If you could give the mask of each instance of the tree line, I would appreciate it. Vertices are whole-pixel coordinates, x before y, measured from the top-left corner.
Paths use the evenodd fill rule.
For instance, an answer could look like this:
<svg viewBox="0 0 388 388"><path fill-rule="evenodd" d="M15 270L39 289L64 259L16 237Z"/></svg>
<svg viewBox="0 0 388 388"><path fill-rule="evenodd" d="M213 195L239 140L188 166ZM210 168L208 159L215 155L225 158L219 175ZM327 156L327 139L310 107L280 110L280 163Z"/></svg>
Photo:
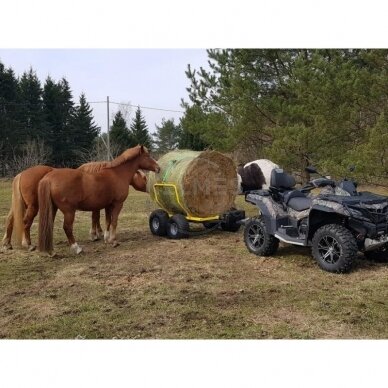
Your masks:
<svg viewBox="0 0 388 388"><path fill-rule="evenodd" d="M315 165L323 172L339 176L346 175L349 165L356 165L355 175L365 180L378 183L386 182L388 177L388 50L367 49L315 49L284 50L280 49L227 49L223 50L207 50L210 70L188 68L186 74L189 80L189 101L184 101L185 114L181 122L188 132L196 135L208 146L223 151L235 153L241 162L259 158L269 158L291 171L299 173L304 181L310 177L303 171L307 165Z"/></svg>
<svg viewBox="0 0 388 388"><path fill-rule="evenodd" d="M24 169L37 164L47 164L56 167L76 167L87 161L107 159L107 133L101 133L100 128L95 124L91 108L83 92L79 98L79 102L75 103L69 82L64 78L57 81L48 76L42 85L35 71L31 68L18 78L12 68L6 68L0 61L0 176L13 176ZM156 127L155 134L150 132L140 107L138 107L132 120L128 119L125 109L119 109L114 117L110 130L111 157L115 157L125 149L142 143L151 150L161 154L177 147L202 149L205 145L195 140L197 136L183 130L180 123L175 124L173 119L163 119L161 125Z"/></svg>

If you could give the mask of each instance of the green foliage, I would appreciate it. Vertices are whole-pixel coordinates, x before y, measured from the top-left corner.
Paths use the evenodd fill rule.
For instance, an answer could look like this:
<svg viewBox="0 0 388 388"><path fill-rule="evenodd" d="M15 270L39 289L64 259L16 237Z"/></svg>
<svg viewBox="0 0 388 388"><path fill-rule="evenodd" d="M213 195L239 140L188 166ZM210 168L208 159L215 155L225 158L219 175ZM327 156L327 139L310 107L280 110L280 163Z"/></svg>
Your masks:
<svg viewBox="0 0 388 388"><path fill-rule="evenodd" d="M112 146L116 148L118 153L122 153L126 149L132 146L131 136L125 120L121 111L119 109L115 115L112 125L110 129L110 141Z"/></svg>
<svg viewBox="0 0 388 388"><path fill-rule="evenodd" d="M87 102L84 93L80 97L79 106L74 105L72 93L68 81L64 78L57 82L48 77L45 82L43 88L35 72L32 68L22 74L20 78L16 78L12 69L7 69L0 63L0 175L13 174L17 167L11 165L15 160L26 159L20 165L36 159L26 156L26 149L34 151L30 144L35 144L42 153L48 158L46 162L57 167L66 166L75 167L84 161L99 133L99 129L93 121L92 110ZM43 155L36 155L37 158Z"/></svg>
<svg viewBox="0 0 388 388"><path fill-rule="evenodd" d="M79 100L79 105L74 108L70 123L70 131L72 134L73 152L77 160L77 156L89 152L92 148L94 139L99 135L100 129L94 122L92 114L92 110L89 104L87 103L86 98L84 93L82 93Z"/></svg>
<svg viewBox="0 0 388 388"><path fill-rule="evenodd" d="M131 146L136 146L134 145L140 144L146 146L150 150L152 150L153 144L151 136L148 130L148 127L139 106L136 111L135 116L130 126Z"/></svg>
<svg viewBox="0 0 388 388"><path fill-rule="evenodd" d="M156 125L156 133L152 135L155 139L154 142L156 149L157 153L163 154L174 149L178 148L181 134L181 129L180 125L175 125L173 118L168 120L162 119L161 127Z"/></svg>
<svg viewBox="0 0 388 388"><path fill-rule="evenodd" d="M257 151L256 158L269 157L291 171L299 171L305 181L309 177L304 172L305 165L312 164L338 175L345 173L349 161L362 161L364 174L378 178L386 176L387 168L385 134L388 130L385 119L380 119L387 105L388 75L388 50L251 50L208 50L210 70L193 70L189 67L186 73L190 83L188 90L191 103L184 102L185 114L182 120L183 127L217 149L227 151L252 148Z"/></svg>

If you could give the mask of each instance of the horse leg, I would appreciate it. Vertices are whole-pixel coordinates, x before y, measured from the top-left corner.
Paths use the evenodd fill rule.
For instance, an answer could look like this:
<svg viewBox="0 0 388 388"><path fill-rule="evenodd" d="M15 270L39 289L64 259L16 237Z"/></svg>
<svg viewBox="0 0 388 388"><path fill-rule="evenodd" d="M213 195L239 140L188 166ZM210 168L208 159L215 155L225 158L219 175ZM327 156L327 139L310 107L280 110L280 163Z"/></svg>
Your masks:
<svg viewBox="0 0 388 388"><path fill-rule="evenodd" d="M100 213L99 210L97 210L92 212L92 227L90 231L90 237L92 241L96 241L99 240L99 236L100 237L97 231L97 228L99 224Z"/></svg>
<svg viewBox="0 0 388 388"><path fill-rule="evenodd" d="M32 223L38 212L38 207L32 205L27 208L23 221L24 225L24 227L22 245L22 246L26 247L29 251L33 251L37 248L33 245L31 243L30 231Z"/></svg>
<svg viewBox="0 0 388 388"><path fill-rule="evenodd" d="M75 251L76 255L82 252L82 248L79 246L75 240L73 233L73 226L75 215L75 210L69 210L65 212L63 210L64 218L63 228L68 239L71 249L71 250Z"/></svg>
<svg viewBox="0 0 388 388"><path fill-rule="evenodd" d="M96 218L96 233L99 239L100 238L103 236L103 232L100 222L100 211L98 211L98 218Z"/></svg>
<svg viewBox="0 0 388 388"><path fill-rule="evenodd" d="M110 237L111 218L112 212L112 208L113 207L109 206L105 208L106 227L106 230L104 234L104 242L107 243Z"/></svg>
<svg viewBox="0 0 388 388"><path fill-rule="evenodd" d="M116 239L116 230L118 221L118 217L121 210L123 206L123 203L119 203L115 205L112 211L111 222L111 230L110 237L108 241L108 242L113 244L114 247L118 246L119 244Z"/></svg>
<svg viewBox="0 0 388 388"><path fill-rule="evenodd" d="M12 249L11 239L12 235L14 220L13 212L11 208L7 217L6 224L6 232L2 241L2 245L4 249Z"/></svg>

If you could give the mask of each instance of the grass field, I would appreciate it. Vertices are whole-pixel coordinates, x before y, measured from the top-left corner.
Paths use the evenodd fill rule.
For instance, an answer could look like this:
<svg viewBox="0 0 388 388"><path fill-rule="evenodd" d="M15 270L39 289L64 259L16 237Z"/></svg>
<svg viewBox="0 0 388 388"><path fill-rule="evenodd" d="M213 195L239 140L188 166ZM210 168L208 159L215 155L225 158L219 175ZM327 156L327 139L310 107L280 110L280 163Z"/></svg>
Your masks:
<svg viewBox="0 0 388 388"><path fill-rule="evenodd" d="M131 190L119 220L118 236L121 245L116 248L88 240L90 213L76 213L75 234L85 253L77 256L70 253L62 227L62 213L56 219L55 244L57 256L53 258L19 249L0 253L0 338L388 338L388 265L369 262L360 255L353 273L342 275L323 272L312 259L309 249L282 245L275 257L259 258L249 253L244 245L242 233L219 232L177 241L152 236L148 227L148 216L154 207L147 195ZM0 209L1 233L10 204L11 181L0 181ZM239 198L238 205L254 215L255 209ZM34 222L32 233L35 243L37 226ZM380 188L381 194L388 193Z"/></svg>

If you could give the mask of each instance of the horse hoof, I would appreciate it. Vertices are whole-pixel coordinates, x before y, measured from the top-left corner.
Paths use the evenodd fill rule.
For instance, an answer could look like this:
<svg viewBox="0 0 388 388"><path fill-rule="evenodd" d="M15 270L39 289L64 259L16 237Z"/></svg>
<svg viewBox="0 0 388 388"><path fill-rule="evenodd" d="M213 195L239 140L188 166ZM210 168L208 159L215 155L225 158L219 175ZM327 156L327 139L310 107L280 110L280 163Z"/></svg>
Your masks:
<svg viewBox="0 0 388 388"><path fill-rule="evenodd" d="M94 242L100 240L100 238L99 237L95 235L96 236L91 236L91 241Z"/></svg>
<svg viewBox="0 0 388 388"><path fill-rule="evenodd" d="M12 250L13 248L11 244L5 244L2 246L2 250L6 251L7 250Z"/></svg>
<svg viewBox="0 0 388 388"><path fill-rule="evenodd" d="M31 245L28 247L28 251L30 252L35 251L36 247L37 246Z"/></svg>
<svg viewBox="0 0 388 388"><path fill-rule="evenodd" d="M114 248L119 246L121 244L116 241L115 242L114 240L113 245Z"/></svg>
<svg viewBox="0 0 388 388"><path fill-rule="evenodd" d="M76 254L80 254L83 250L77 243L75 243L71 245L71 250L73 250Z"/></svg>

